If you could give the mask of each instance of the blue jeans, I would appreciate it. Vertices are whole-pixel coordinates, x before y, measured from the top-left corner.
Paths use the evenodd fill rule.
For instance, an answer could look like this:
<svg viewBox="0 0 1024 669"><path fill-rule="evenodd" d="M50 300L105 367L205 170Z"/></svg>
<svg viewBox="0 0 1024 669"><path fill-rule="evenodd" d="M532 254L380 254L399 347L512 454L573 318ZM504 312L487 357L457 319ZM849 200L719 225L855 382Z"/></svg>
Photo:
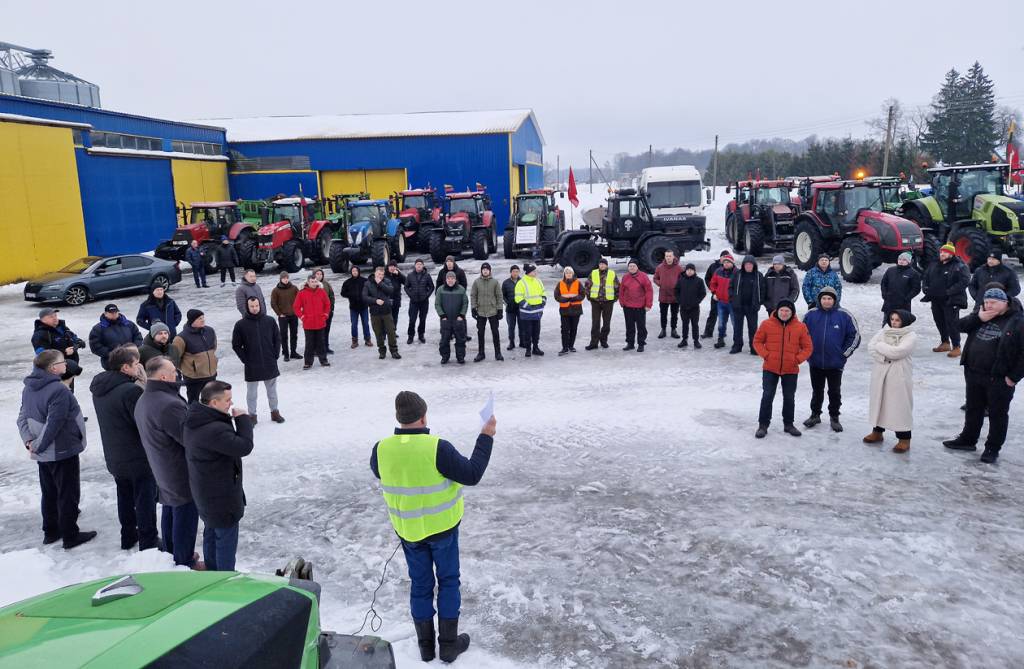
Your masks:
<svg viewBox="0 0 1024 669"><path fill-rule="evenodd" d="M204 560L208 571L233 571L235 567L235 561L238 542L239 526L236 522L234 525L228 528L213 528L209 526L204 526L203 541Z"/></svg>
<svg viewBox="0 0 1024 669"><path fill-rule="evenodd" d="M350 309L351 329L351 335L354 339L359 337L359 331L358 324L360 319L362 321L363 339L370 339L369 316L368 307L365 307L361 310L356 310Z"/></svg>
<svg viewBox="0 0 1024 669"><path fill-rule="evenodd" d="M402 540L402 546L406 559L411 582L410 595L410 606L413 619L418 622L432 619L436 613L433 604L436 569L437 595L437 611L439 619L459 619L461 601L458 535L458 526L447 537L434 541L425 541L414 543Z"/></svg>
<svg viewBox="0 0 1024 669"><path fill-rule="evenodd" d="M724 339L726 332L727 325L731 319L733 311L731 304L719 301L717 301L718 339Z"/></svg>
<svg viewBox="0 0 1024 669"><path fill-rule="evenodd" d="M175 565L193 566L193 557L195 549L198 527L198 511L193 501L186 504L174 507L163 505L161 517L161 533L164 545L164 551L173 554Z"/></svg>

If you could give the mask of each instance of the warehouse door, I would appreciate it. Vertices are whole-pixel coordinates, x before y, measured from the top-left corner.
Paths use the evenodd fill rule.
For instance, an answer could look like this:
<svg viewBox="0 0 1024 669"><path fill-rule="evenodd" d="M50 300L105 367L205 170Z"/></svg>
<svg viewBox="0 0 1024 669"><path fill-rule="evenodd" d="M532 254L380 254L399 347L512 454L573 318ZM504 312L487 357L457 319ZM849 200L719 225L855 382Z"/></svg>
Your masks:
<svg viewBox="0 0 1024 669"><path fill-rule="evenodd" d="M381 170L363 170L325 171L321 172L321 188L323 196L327 198L337 194L367 192L375 199L386 199L396 192L407 189L406 169L383 169Z"/></svg>
<svg viewBox="0 0 1024 669"><path fill-rule="evenodd" d="M229 199L226 162L179 159L173 159L171 163L174 194L177 207L188 206L195 202L212 202L225 201Z"/></svg>

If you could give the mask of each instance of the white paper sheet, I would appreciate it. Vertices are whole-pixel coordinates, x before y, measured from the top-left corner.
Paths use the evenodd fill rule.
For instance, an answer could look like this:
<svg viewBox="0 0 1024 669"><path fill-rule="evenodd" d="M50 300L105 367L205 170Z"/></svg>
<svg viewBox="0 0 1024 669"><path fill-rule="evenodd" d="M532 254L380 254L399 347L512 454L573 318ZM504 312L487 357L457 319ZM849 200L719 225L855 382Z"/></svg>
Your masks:
<svg viewBox="0 0 1024 669"><path fill-rule="evenodd" d="M494 414L494 395L491 390L487 401L479 413L481 421L481 427L483 427L490 419Z"/></svg>

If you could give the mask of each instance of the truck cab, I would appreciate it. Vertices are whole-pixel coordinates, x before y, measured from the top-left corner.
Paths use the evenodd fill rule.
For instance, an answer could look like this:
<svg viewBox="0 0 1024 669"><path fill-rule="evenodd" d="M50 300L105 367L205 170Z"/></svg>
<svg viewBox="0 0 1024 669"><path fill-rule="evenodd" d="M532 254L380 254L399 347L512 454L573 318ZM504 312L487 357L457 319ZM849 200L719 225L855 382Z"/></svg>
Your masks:
<svg viewBox="0 0 1024 669"><path fill-rule="evenodd" d="M704 207L711 202L711 190L704 188L699 170L691 165L655 167L642 169L639 188L646 196L652 214L656 217L668 216L679 217L704 217Z"/></svg>

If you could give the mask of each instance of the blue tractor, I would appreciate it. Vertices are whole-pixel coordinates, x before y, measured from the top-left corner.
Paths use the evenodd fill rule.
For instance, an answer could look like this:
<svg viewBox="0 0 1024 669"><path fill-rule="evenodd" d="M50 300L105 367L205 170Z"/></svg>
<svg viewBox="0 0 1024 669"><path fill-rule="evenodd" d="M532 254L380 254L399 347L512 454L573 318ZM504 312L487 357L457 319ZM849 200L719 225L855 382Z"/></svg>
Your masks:
<svg viewBox="0 0 1024 669"><path fill-rule="evenodd" d="M405 261L406 251L405 237L402 233L401 221L396 217L391 202L387 200L359 200L348 202L349 222L344 235L332 241L329 253L329 260L332 270L336 273L347 273L351 263L360 264L369 263L373 266L386 266L391 259L401 262Z"/></svg>

